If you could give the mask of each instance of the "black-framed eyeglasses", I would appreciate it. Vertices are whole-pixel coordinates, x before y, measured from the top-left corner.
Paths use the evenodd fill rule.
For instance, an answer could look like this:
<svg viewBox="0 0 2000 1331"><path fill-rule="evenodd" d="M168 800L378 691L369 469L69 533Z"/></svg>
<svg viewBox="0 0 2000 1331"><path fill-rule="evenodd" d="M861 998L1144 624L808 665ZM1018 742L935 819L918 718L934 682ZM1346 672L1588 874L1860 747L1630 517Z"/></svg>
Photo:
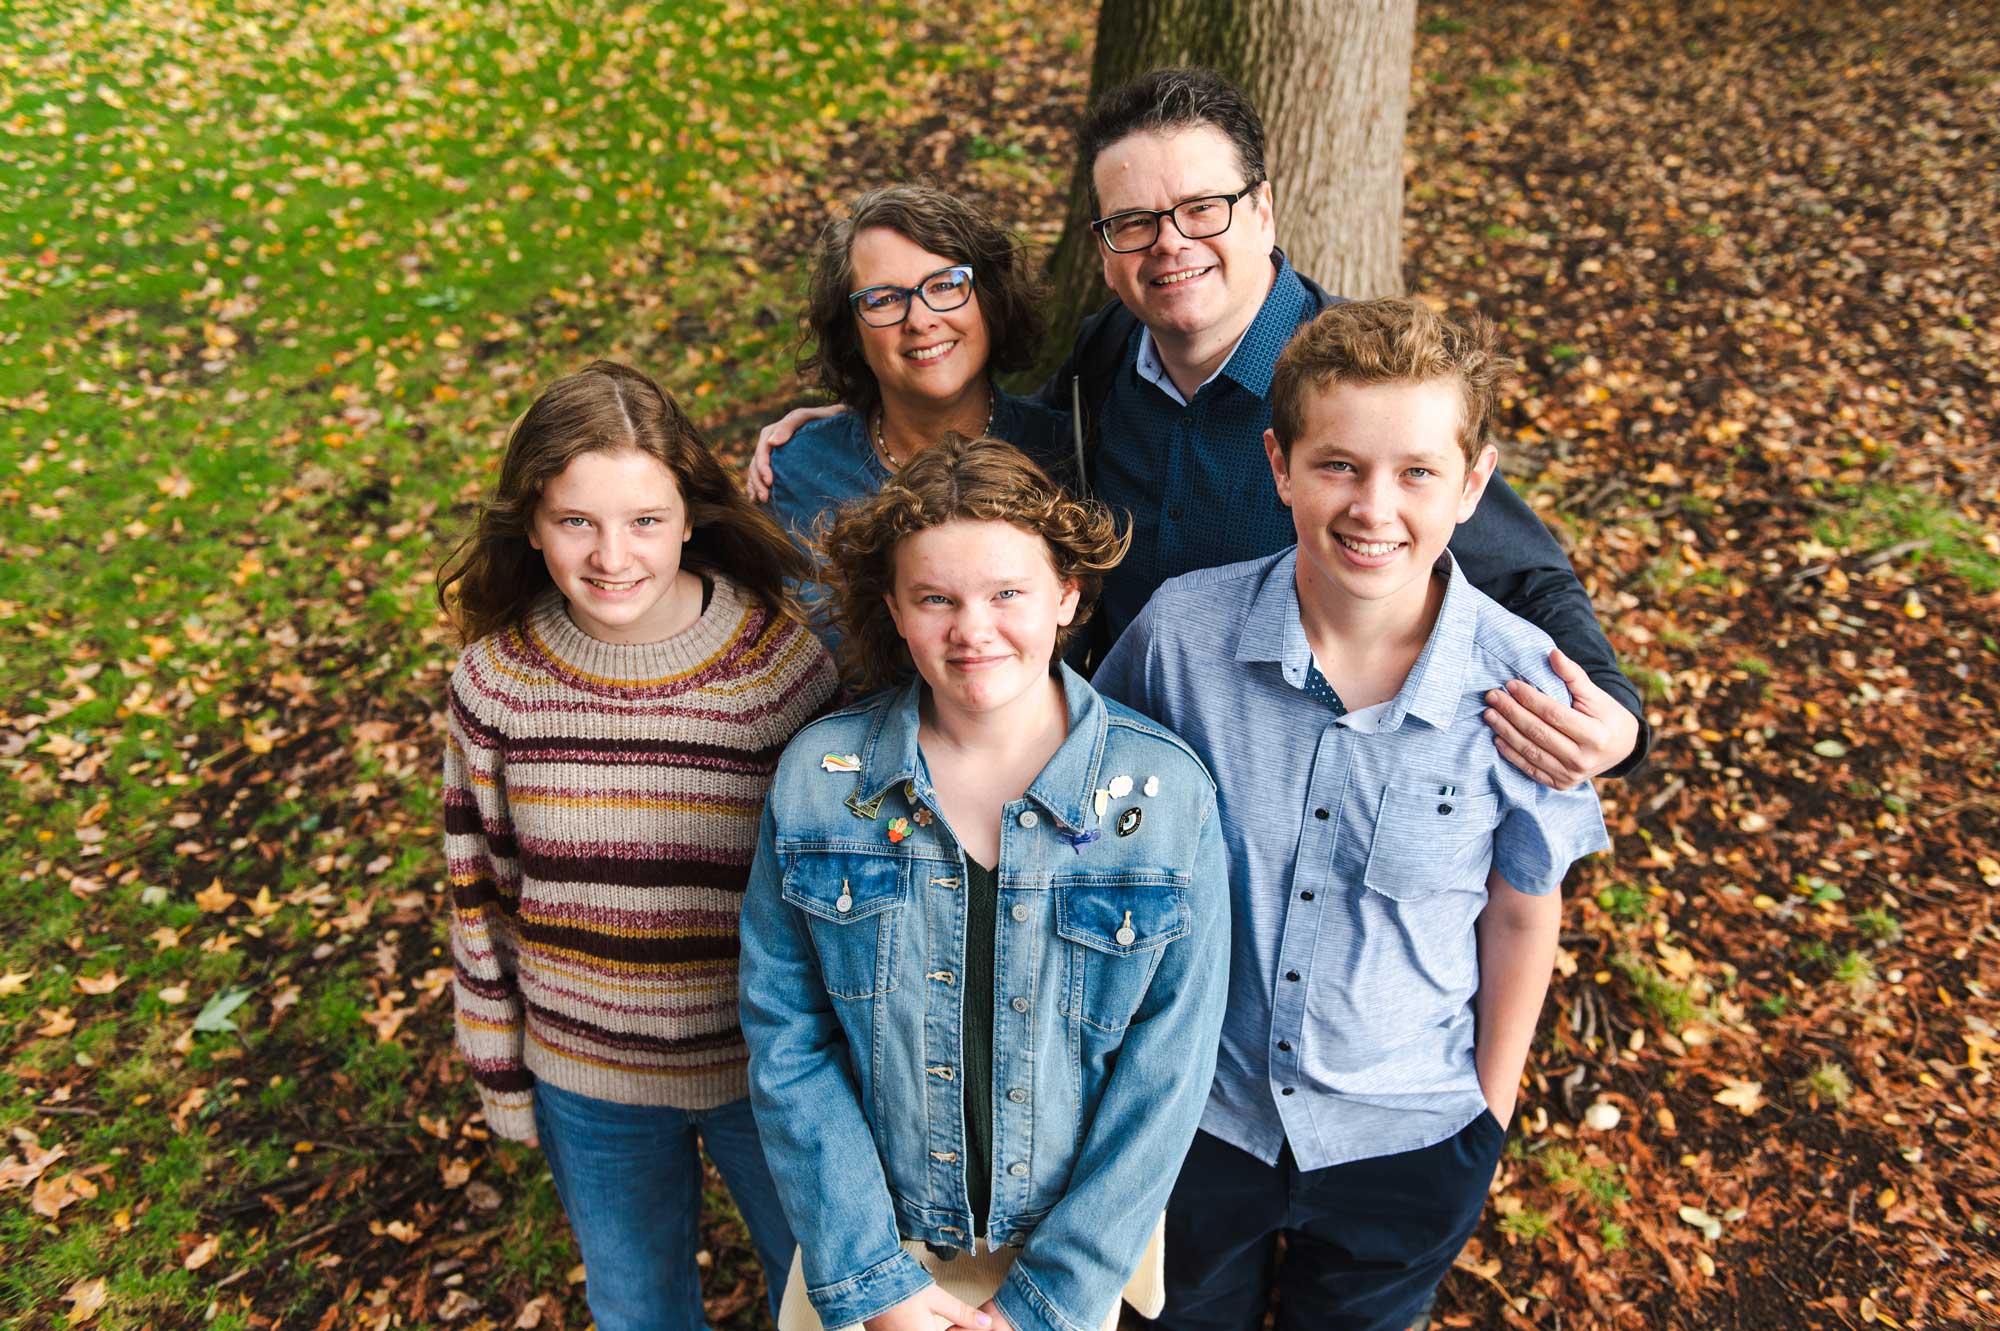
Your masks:
<svg viewBox="0 0 2000 1331"><path fill-rule="evenodd" d="M903 323L909 315L912 297L919 299L932 311L942 313L964 306L971 297L974 285L974 271L969 265L954 265L927 275L915 286L905 287L890 284L876 285L851 293L848 298L858 317L866 324L877 327L890 327Z"/></svg>
<svg viewBox="0 0 2000 1331"><path fill-rule="evenodd" d="M1167 209L1125 211L1092 221L1090 225L1110 250L1122 254L1150 248L1157 240L1162 219L1171 218L1179 232L1188 239L1206 239L1227 232L1233 220L1233 204L1252 193L1264 182L1261 178L1252 181L1236 193L1199 197L1182 201Z"/></svg>

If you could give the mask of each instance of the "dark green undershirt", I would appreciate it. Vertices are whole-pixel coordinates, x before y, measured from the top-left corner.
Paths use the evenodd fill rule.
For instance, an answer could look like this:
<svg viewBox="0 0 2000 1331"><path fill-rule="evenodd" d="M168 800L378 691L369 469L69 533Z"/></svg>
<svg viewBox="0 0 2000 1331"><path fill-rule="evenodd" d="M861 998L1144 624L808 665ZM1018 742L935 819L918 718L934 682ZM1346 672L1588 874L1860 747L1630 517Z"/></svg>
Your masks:
<svg viewBox="0 0 2000 1331"><path fill-rule="evenodd" d="M994 961L997 920L997 874L966 855L967 902L962 1021L961 1029L967 1189L975 1235L985 1237L990 1203L993 1138L992 1093L994 1010Z"/></svg>

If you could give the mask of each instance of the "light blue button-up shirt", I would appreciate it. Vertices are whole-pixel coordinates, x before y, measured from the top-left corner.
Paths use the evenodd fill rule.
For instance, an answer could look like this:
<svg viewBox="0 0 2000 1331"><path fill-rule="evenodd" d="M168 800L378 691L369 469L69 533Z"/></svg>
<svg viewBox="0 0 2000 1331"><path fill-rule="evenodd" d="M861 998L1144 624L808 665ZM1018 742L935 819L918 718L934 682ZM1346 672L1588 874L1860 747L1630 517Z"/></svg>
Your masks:
<svg viewBox="0 0 2000 1331"><path fill-rule="evenodd" d="M1485 692L1518 677L1567 702L1568 693L1547 662L1552 640L1475 589L1446 552L1437 566L1448 587L1429 640L1393 701L1343 714L1305 691L1312 657L1299 614L1295 547L1271 557L1188 574L1163 585L1093 678L1099 690L1166 724L1194 748L1214 775L1229 858L1233 924L1230 987L1216 1076L1201 1128L1273 1164L1287 1142L1302 1170L1422 1148L1453 1136L1486 1109L1474 1063L1474 999L1479 982L1475 922L1486 901L1489 868L1529 895L1556 890L1572 861L1609 845L1593 788L1554 792L1502 760L1481 717Z"/></svg>

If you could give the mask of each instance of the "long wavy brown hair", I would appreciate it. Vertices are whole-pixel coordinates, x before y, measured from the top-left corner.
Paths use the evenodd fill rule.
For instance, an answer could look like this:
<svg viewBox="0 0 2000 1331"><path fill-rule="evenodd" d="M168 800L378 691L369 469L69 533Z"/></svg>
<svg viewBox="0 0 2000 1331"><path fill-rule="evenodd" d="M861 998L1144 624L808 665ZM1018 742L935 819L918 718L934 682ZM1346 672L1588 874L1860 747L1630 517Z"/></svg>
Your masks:
<svg viewBox="0 0 2000 1331"><path fill-rule="evenodd" d="M532 602L553 583L541 554L530 545L529 530L545 486L582 454L631 448L652 456L668 469L687 508L693 533L682 549L681 563L692 570L725 576L776 613L801 618L786 589L786 580L810 577L810 564L774 522L745 497L673 398L641 371L602 359L548 386L511 430L496 492L481 508L473 529L440 570L437 583L438 598L464 645L522 623Z"/></svg>
<svg viewBox="0 0 2000 1331"><path fill-rule="evenodd" d="M873 496L842 507L831 520L823 519L818 543L842 638L839 659L843 680L853 694L868 692L901 681L914 672L914 663L888 609L887 598L894 590L896 548L906 537L957 519L1008 522L1043 540L1059 581L1076 583L1080 593L1076 617L1057 632L1052 656L1059 658L1074 631L1088 620L1106 572L1119 564L1131 537L1102 505L1073 499L1013 444L991 437L971 439L951 433L906 464Z"/></svg>

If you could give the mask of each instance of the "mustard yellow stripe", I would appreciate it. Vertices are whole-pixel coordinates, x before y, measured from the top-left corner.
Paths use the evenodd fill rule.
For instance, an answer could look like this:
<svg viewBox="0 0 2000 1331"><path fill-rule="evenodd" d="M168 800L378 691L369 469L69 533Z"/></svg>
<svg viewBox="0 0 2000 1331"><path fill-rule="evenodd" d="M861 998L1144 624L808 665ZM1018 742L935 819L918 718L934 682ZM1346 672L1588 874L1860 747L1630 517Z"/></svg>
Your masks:
<svg viewBox="0 0 2000 1331"><path fill-rule="evenodd" d="M734 932L730 926L712 927L665 927L653 929L624 926L613 926L582 922L564 914L556 913L521 911L518 916L521 921L574 929L596 935L625 939L679 939L699 937L722 937Z"/></svg>
<svg viewBox="0 0 2000 1331"><path fill-rule="evenodd" d="M595 991L644 996L657 999L698 998L716 993L731 994L735 993L736 983L734 975L715 979L677 981L665 974L652 983L628 984L605 980L600 974L569 969L536 949L522 949L537 960L535 981L545 982L555 979L567 980Z"/></svg>
<svg viewBox="0 0 2000 1331"><path fill-rule="evenodd" d="M684 966L717 964L715 961L689 962L630 962L600 958L579 949L554 948L524 942L519 944L518 950L523 957L548 958L561 962L582 963L599 970L607 969L628 974L655 974L663 978L674 969ZM586 970L578 976L590 984L599 985L604 983Z"/></svg>
<svg viewBox="0 0 2000 1331"><path fill-rule="evenodd" d="M471 1016L462 1006L457 1012L457 1023L462 1027L505 1034L518 1033L522 1025L518 1019L511 1021L494 1021Z"/></svg>

